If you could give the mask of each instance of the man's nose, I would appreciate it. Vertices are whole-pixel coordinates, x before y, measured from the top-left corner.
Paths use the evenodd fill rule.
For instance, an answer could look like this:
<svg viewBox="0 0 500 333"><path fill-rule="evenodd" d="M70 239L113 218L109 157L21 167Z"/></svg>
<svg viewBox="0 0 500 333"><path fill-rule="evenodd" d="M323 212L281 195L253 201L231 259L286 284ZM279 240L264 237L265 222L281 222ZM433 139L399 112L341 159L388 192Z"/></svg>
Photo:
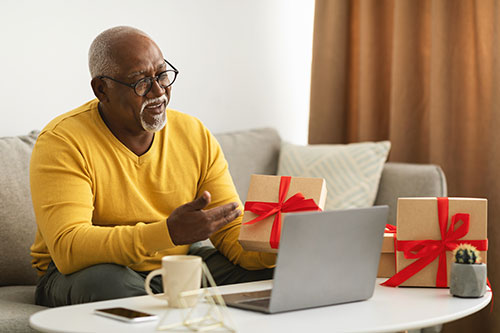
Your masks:
<svg viewBox="0 0 500 333"><path fill-rule="evenodd" d="M152 96L150 97L158 97L163 95L166 93L166 89L164 88L160 85L159 84L157 80L152 80L152 86L148 94L149 95L151 94Z"/></svg>

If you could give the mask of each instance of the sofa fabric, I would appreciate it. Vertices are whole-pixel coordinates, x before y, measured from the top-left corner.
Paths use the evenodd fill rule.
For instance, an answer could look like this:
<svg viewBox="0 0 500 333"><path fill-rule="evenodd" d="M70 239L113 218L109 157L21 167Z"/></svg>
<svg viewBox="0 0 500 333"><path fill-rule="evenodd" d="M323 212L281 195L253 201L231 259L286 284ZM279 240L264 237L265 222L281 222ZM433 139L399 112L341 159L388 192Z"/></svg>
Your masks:
<svg viewBox="0 0 500 333"><path fill-rule="evenodd" d="M445 176L442 170L439 166L426 164L390 163L386 163L383 170L377 195L374 205L389 205L389 210L388 223L396 225L397 201L398 197L426 197L447 196L447 185Z"/></svg>
<svg viewBox="0 0 500 333"><path fill-rule="evenodd" d="M0 332L33 332L29 325L29 315L45 308L34 304L34 297L36 274L31 266L30 247L34 239L36 228L29 187L29 162L32 148L38 133L33 132L26 136L0 138L0 191L0 250L2 254L0 258ZM276 130L269 128L217 134L215 136L221 145L238 192L243 202L246 198L251 174L276 174L281 145L281 140ZM385 163L375 204L388 204L390 208L390 222L395 223L396 202L398 196L446 196L446 184L444 175L438 166L391 163Z"/></svg>
<svg viewBox="0 0 500 333"><path fill-rule="evenodd" d="M29 326L28 318L32 314L44 309L46 307L35 305L34 301L35 286L7 286L0 288L0 332L35 332Z"/></svg>
<svg viewBox="0 0 500 333"><path fill-rule="evenodd" d="M277 131L271 128L258 129L217 134L215 136L221 146L228 164L236 188L242 202L245 202L250 182L250 174L257 174L275 175L277 173L279 153L280 153L281 139Z"/></svg>
<svg viewBox="0 0 500 333"><path fill-rule="evenodd" d="M36 225L33 209L31 203L29 180L29 161L32 149L37 137L37 131L24 136L0 138L0 181L0 234L2 238L0 245L0 266L2 270L0 277L0 286L11 285L28 285L36 283L36 273L31 266L30 247L35 237Z"/></svg>

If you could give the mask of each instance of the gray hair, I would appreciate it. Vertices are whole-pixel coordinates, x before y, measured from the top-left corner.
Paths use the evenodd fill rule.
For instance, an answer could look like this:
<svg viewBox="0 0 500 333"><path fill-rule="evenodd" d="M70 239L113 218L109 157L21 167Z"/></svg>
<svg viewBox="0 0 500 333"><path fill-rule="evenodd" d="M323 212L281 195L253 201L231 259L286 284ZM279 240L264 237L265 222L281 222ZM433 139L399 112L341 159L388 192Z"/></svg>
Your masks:
<svg viewBox="0 0 500 333"><path fill-rule="evenodd" d="M88 56L88 60L89 70L92 78L102 75L112 76L117 74L119 69L113 54L113 41L124 35L139 34L150 37L139 29L127 26L118 26L106 30L100 33L93 41L89 49Z"/></svg>

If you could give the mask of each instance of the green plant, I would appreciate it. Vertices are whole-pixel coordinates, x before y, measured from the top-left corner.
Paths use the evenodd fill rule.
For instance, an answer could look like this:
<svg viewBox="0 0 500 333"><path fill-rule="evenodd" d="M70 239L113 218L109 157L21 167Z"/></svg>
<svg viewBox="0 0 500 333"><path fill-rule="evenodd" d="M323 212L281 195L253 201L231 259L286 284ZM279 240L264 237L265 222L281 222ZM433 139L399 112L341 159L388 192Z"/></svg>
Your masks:
<svg viewBox="0 0 500 333"><path fill-rule="evenodd" d="M469 244L459 244L455 249L453 252L454 259L456 263L465 264L473 264L480 263L480 259L479 251L473 246Z"/></svg>

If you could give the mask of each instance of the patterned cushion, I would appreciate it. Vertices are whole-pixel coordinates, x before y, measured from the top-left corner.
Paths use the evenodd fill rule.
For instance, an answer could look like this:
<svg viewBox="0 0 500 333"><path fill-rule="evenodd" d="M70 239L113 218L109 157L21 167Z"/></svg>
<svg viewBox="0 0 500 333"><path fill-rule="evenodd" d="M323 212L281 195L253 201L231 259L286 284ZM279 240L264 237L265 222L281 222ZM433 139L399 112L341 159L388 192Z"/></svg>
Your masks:
<svg viewBox="0 0 500 333"><path fill-rule="evenodd" d="M326 180L328 193L325 210L368 207L374 204L383 167L390 149L390 141L374 142L355 143L343 145L318 145L300 146L284 143L281 150L278 168L278 175L286 175L299 177L321 177Z"/></svg>

